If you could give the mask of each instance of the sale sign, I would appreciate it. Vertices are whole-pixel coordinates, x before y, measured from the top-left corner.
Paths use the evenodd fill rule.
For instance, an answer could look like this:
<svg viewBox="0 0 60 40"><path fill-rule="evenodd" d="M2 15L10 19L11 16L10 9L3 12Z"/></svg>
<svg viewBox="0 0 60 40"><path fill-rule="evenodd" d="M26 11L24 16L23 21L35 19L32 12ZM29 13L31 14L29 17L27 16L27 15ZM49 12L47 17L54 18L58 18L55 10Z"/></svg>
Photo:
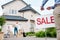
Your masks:
<svg viewBox="0 0 60 40"><path fill-rule="evenodd" d="M43 15L36 17L36 27L39 28L46 28L51 27L55 27L54 17L53 14L49 14L47 15Z"/></svg>

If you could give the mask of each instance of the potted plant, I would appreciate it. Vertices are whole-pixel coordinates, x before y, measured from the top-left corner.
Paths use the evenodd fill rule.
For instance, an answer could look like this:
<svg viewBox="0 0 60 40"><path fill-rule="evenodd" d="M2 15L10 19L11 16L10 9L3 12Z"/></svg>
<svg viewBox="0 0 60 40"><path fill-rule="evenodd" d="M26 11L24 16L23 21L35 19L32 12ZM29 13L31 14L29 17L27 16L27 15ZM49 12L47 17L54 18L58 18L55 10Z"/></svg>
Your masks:
<svg viewBox="0 0 60 40"><path fill-rule="evenodd" d="M2 27L5 23L5 19L2 15L0 18L0 40L2 40L4 35L4 33L2 31Z"/></svg>

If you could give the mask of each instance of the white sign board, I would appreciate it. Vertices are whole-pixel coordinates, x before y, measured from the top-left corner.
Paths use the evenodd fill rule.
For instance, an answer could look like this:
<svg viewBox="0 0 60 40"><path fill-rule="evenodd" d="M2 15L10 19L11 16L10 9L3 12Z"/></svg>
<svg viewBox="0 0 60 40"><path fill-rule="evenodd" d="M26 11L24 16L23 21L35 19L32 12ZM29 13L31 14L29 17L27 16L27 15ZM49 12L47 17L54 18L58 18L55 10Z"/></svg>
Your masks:
<svg viewBox="0 0 60 40"><path fill-rule="evenodd" d="M53 14L48 14L50 15L43 15L36 17L36 28L46 28L51 27L55 27L54 17Z"/></svg>

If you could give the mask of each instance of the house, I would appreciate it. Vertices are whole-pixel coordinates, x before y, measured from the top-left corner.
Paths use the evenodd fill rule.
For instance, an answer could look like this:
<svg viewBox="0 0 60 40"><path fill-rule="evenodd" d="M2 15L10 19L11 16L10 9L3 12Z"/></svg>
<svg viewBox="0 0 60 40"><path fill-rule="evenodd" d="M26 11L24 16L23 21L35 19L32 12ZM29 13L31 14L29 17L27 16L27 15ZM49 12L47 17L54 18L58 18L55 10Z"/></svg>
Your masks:
<svg viewBox="0 0 60 40"><path fill-rule="evenodd" d="M3 30L2 30L5 34L9 31L7 31L9 28L10 26L10 30L14 35L14 29L13 25L16 25L17 23L18 30L21 29L25 31L26 32L34 31L35 29L35 18L36 16L40 16L40 14L31 7L29 3L29 5L25 2L22 0L13 0L9 2L3 5L2 4L3 14L4 18L5 16L6 22L4 26L3 25Z"/></svg>

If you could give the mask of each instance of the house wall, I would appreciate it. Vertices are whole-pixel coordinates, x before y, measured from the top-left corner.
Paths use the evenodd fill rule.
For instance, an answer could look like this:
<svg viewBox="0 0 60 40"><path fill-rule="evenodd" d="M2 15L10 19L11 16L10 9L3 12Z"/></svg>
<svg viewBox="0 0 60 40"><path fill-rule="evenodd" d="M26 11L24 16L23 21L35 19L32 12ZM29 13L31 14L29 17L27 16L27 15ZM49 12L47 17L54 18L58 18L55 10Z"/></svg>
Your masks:
<svg viewBox="0 0 60 40"><path fill-rule="evenodd" d="M15 1L9 4L5 5L3 11L5 16L6 15L12 15L18 16L22 15L18 13L18 9L19 10L26 6L25 2L24 4L21 0L19 1ZM15 14L10 11L14 10L16 13Z"/></svg>
<svg viewBox="0 0 60 40"><path fill-rule="evenodd" d="M29 11L21 12L18 13L23 15L21 15L21 16L28 19L29 20L36 20L34 19L38 16L40 16L40 15L30 10Z"/></svg>
<svg viewBox="0 0 60 40"><path fill-rule="evenodd" d="M24 12L19 13L20 14L22 15L19 15L25 18L29 20L27 21L19 21L19 27L18 28L24 29L25 32L30 32L31 28L30 30L31 26L31 24L32 24L30 20L35 20L35 17L40 15L38 15L38 14L31 11L28 11ZM7 33L8 27L9 26L11 26L11 30L12 32L14 29L14 27L12 27L15 23L16 24L17 21L6 21L6 23L3 27L3 32L6 33ZM34 25L34 31L35 29L35 21L33 25ZM23 15L23 13L24 13L24 17ZM32 16L31 17L31 15L32 15ZM6 29L6 30L5 31L5 29ZM14 32L13 31L13 33L14 33Z"/></svg>
<svg viewBox="0 0 60 40"><path fill-rule="evenodd" d="M4 11L4 15L9 15L16 16L20 16L25 18L29 20L28 21L19 21L18 28L24 29L25 32L29 32L30 30L31 25L31 21L30 20L35 20L35 17L40 15L36 13L35 13L32 11L31 10L23 12L19 12L17 11L19 10L26 6L25 2L24 4L21 0L19 1L15 1L5 6L4 5L3 13ZM10 30L14 33L13 30L14 32L14 27L13 26L15 23L15 26L17 21L7 21L6 19L6 22L4 26L3 25L3 30L2 30L6 35L8 28L9 25L11 29ZM16 10L17 12L16 14L11 14L10 11L12 10ZM34 26L35 28L35 23Z"/></svg>
<svg viewBox="0 0 60 40"><path fill-rule="evenodd" d="M5 33L3 34L7 34L8 30L8 25L10 27L10 31L14 34L14 26L12 25L17 25L18 31L20 29L21 29L25 31L25 32L29 32L30 30L30 26L31 26L28 20L28 22L26 21L19 21L18 20L18 24L16 24L17 21L6 21L5 26L4 24L2 31Z"/></svg>
<svg viewBox="0 0 60 40"><path fill-rule="evenodd" d="M39 14L35 13L33 11L26 11L21 13L22 14L22 17L27 18L29 22L31 28L32 27L31 23L32 24L31 22L31 20L34 20L33 26L34 25L33 27L34 27L34 31L36 32L37 29L36 29L36 18L37 16L41 16ZM24 13L24 14L23 14ZM24 15L24 16L23 15ZM40 29L39 29L40 30Z"/></svg>
<svg viewBox="0 0 60 40"><path fill-rule="evenodd" d="M34 13L31 11L28 11L24 12L24 18L26 18L30 20L31 19L35 20L34 19Z"/></svg>

